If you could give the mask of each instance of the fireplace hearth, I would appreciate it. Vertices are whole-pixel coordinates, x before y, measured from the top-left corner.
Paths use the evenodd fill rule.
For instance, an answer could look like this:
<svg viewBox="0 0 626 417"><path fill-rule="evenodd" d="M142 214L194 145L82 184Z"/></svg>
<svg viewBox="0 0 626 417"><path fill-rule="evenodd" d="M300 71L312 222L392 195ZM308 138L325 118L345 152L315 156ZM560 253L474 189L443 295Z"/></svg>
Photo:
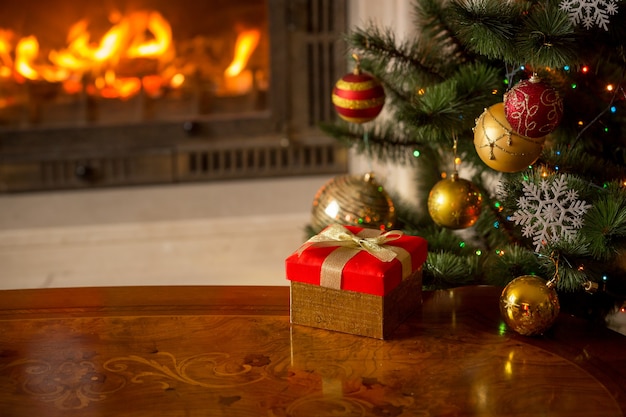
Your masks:
<svg viewBox="0 0 626 417"><path fill-rule="evenodd" d="M167 1L161 0L89 2L27 0L18 4L0 4L0 192L13 192L215 180L222 179L335 173L347 170L346 151L320 133L316 124L335 118L330 99L331 86L345 71L345 50L339 39L346 28L346 1L319 0Z"/></svg>

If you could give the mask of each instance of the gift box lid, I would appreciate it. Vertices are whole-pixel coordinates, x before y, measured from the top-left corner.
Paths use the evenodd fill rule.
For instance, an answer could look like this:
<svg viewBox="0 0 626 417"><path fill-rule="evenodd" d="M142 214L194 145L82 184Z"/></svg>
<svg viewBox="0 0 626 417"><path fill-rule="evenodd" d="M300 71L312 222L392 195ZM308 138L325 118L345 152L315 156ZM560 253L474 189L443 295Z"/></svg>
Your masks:
<svg viewBox="0 0 626 417"><path fill-rule="evenodd" d="M286 274L287 280L382 296L386 295L416 271L421 268L427 257L427 241L421 237L408 235L398 231L385 232L375 229L369 229L353 226L332 225L322 231L304 244L286 259ZM329 232L334 235L338 234L342 235L339 241L326 237ZM380 256L381 251L387 255L392 252L391 259ZM329 281L328 276L334 276L337 278ZM335 258L342 259L338 263Z"/></svg>

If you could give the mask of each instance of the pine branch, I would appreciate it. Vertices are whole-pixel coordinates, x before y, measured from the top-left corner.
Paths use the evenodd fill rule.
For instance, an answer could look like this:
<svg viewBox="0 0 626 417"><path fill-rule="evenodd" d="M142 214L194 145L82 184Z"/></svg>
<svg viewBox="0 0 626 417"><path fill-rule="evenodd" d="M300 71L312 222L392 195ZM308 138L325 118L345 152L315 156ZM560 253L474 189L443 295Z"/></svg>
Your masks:
<svg viewBox="0 0 626 417"><path fill-rule="evenodd" d="M472 63L460 66L454 74L445 81L425 88L419 91L410 102L398 106L397 120L405 123L412 134L424 142L428 141L444 143L448 143L453 135L458 132L469 131L474 125L475 117L486 107L494 103L498 99L493 93L502 85L498 71L493 68L483 64Z"/></svg>
<svg viewBox="0 0 626 417"><path fill-rule="evenodd" d="M498 253L493 253L486 258L484 268L486 282L495 285L504 286L513 279L520 276L529 274L529 271L539 271L539 264L537 256L531 251L524 247L517 245L506 245L501 248Z"/></svg>
<svg viewBox="0 0 626 417"><path fill-rule="evenodd" d="M460 64L476 57L465 49L461 41L456 35L456 29L452 26L451 10L448 2L444 2L437 0L424 0L414 3L414 7L416 18L416 26L420 28L419 36L425 44L429 45L429 49L433 49L445 52L455 64Z"/></svg>
<svg viewBox="0 0 626 417"><path fill-rule="evenodd" d="M474 52L491 59L500 59L510 63L516 63L516 57L511 47L513 41L515 37L516 29L520 23L520 9L512 2L507 2L499 0L457 0L452 4L453 17L455 24L458 28L457 34L466 46Z"/></svg>
<svg viewBox="0 0 626 417"><path fill-rule="evenodd" d="M364 29L358 28L351 32L346 39L353 53L359 55L363 69L370 72L380 79L385 80L387 85L413 85L443 81L446 77L446 73L441 70L440 58L433 51L429 53L417 40L414 44L408 41L401 44L397 43L395 35L391 30L382 30L373 24ZM399 79L399 74L403 75Z"/></svg>
<svg viewBox="0 0 626 417"><path fill-rule="evenodd" d="M612 162L606 158L602 158L597 155L593 155L587 147L583 145L574 148L570 148L567 144L563 146L553 146L543 152L540 158L535 165L538 169L534 170L540 175L544 167L550 172L556 171L565 172L576 172L578 176L583 178L589 182L602 187L608 179L621 178L626 178L626 167ZM615 147L611 150L615 153Z"/></svg>
<svg viewBox="0 0 626 417"><path fill-rule="evenodd" d="M513 62L526 63L534 69L546 67L553 68L561 68L578 60L578 47L574 29L566 13L559 9L557 5L549 3L548 4L531 8L524 19L519 32L515 38L515 48L516 56Z"/></svg>
<svg viewBox="0 0 626 417"><path fill-rule="evenodd" d="M365 155L373 160L386 161L393 161L402 164L408 164L414 162L413 152L416 148L424 146L424 144L405 134L398 128L397 124L388 124L383 122L370 129L371 126L363 126L345 123L334 123L336 124L323 123L319 125L320 129L329 136L334 138L347 147L353 149L359 154Z"/></svg>
<svg viewBox="0 0 626 417"><path fill-rule="evenodd" d="M512 65L527 64L533 68L560 68L576 61L579 49L575 35L575 30L566 13L559 9L558 4L550 3L529 7L522 12L522 6L515 2L507 2L495 0L458 0L455 4L455 20L460 27L459 36L474 52L492 59L497 59Z"/></svg>
<svg viewBox="0 0 626 417"><path fill-rule="evenodd" d="M593 206L585 217L585 223L581 232L589 243L589 248L592 258L604 261L611 260L620 253L626 245L626 192L618 184L614 184L599 194L601 196L595 200Z"/></svg>
<svg viewBox="0 0 626 417"><path fill-rule="evenodd" d="M461 257L445 252L431 252L428 254L423 273L423 284L426 289L433 288L448 288L476 282L476 275L477 267L475 258L471 256L467 257Z"/></svg>

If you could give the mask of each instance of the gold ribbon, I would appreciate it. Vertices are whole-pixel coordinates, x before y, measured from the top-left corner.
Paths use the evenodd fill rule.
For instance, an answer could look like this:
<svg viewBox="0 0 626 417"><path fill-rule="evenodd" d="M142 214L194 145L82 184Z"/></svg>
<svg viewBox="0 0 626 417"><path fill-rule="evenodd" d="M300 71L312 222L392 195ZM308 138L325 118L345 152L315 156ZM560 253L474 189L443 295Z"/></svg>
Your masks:
<svg viewBox="0 0 626 417"><path fill-rule="evenodd" d="M387 242L399 239L404 234L400 231L391 231L381 234L377 230L369 229L376 234L375 236L370 236L356 235L349 230L342 226L336 224L328 227L318 234L309 239L298 251L299 255L306 249L311 246L321 247L336 246L361 250L365 250L372 255L384 262L391 262L397 255L394 251L384 246Z"/></svg>
<svg viewBox="0 0 626 417"><path fill-rule="evenodd" d="M392 262L397 256L402 265L403 279L411 274L411 256L405 249L393 246L384 246L388 242L397 240L404 234L400 231L391 231L383 233L373 229L362 229L357 235L341 225L331 225L302 245L298 251L298 255L311 246L318 247L339 247L326 257L321 268L320 285L326 287L337 289L341 289L341 281L343 268L350 259L363 249L373 256L383 262Z"/></svg>

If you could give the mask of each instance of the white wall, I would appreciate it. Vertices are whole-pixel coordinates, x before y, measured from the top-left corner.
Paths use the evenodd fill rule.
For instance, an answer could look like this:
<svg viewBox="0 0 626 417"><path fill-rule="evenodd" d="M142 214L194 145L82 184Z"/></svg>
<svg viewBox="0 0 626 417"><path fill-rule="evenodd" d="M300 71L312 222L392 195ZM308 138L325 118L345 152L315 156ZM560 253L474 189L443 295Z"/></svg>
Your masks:
<svg viewBox="0 0 626 417"><path fill-rule="evenodd" d="M371 171L375 174L376 179L393 195L413 207L417 215L422 216L427 215L427 210L423 202L432 185L418 182L420 166L403 166L392 163L383 163L352 153L350 157L349 169L351 173L358 174ZM397 41L401 42L408 37L416 36L414 28L412 2L405 0L390 0L386 1L366 0L350 0L349 5L349 26L365 28L372 23L380 27L388 28L393 30ZM377 119L388 117L384 109ZM372 128L375 121L367 124Z"/></svg>
<svg viewBox="0 0 626 417"><path fill-rule="evenodd" d="M305 227L310 220L310 212L315 193L331 177L316 176L299 178L285 178L121 188L0 195L0 289L132 285L288 285L284 272L284 259L299 247L306 238Z"/></svg>

